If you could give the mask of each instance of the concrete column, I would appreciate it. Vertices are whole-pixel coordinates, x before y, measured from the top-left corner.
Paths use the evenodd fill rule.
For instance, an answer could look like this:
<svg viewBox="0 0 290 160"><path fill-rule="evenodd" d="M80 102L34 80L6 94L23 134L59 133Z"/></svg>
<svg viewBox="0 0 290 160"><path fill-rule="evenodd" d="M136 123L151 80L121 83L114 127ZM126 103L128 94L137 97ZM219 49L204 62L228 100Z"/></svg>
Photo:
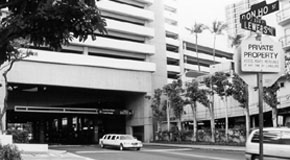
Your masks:
<svg viewBox="0 0 290 160"><path fill-rule="evenodd" d="M89 55L88 52L88 47L83 47L83 54L85 55Z"/></svg>
<svg viewBox="0 0 290 160"><path fill-rule="evenodd" d="M41 143L45 143L45 132L44 129L45 131L45 126L44 121L41 121L39 127L39 142Z"/></svg>

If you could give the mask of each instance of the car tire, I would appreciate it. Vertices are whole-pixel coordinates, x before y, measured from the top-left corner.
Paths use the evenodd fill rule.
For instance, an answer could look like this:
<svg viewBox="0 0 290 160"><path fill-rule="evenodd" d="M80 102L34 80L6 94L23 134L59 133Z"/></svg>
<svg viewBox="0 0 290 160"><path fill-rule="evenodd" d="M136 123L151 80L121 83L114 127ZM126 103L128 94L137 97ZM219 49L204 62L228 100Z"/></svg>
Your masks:
<svg viewBox="0 0 290 160"><path fill-rule="evenodd" d="M119 148L121 152L122 151L124 150L123 144L120 144Z"/></svg>
<svg viewBox="0 0 290 160"><path fill-rule="evenodd" d="M102 148L104 148L104 145L102 141L100 144L101 149Z"/></svg>
<svg viewBox="0 0 290 160"><path fill-rule="evenodd" d="M259 160L259 156L257 155L253 155L252 158L252 160Z"/></svg>
<svg viewBox="0 0 290 160"><path fill-rule="evenodd" d="M141 148L136 148L137 151L141 150L139 149Z"/></svg>

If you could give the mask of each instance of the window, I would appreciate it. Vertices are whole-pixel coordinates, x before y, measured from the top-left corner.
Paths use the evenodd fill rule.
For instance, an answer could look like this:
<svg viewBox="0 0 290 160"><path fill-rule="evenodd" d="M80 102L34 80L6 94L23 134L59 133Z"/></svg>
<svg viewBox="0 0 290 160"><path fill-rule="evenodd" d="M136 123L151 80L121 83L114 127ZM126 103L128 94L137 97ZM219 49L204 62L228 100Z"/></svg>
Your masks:
<svg viewBox="0 0 290 160"><path fill-rule="evenodd" d="M281 139L281 131L263 131L264 141L263 141L264 143L273 144L281 144L280 137ZM259 131L257 131L254 135L251 142L255 143L259 143Z"/></svg>
<svg viewBox="0 0 290 160"><path fill-rule="evenodd" d="M112 138L110 139L115 140L116 136L112 136Z"/></svg>
<svg viewBox="0 0 290 160"><path fill-rule="evenodd" d="M111 136L107 136L107 139L111 139Z"/></svg>

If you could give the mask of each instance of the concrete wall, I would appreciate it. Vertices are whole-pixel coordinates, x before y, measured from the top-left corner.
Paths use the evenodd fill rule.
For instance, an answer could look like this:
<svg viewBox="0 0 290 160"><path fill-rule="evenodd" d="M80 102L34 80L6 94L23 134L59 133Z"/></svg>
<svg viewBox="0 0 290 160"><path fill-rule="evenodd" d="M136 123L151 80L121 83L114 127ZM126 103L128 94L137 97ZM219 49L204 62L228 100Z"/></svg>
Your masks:
<svg viewBox="0 0 290 160"><path fill-rule="evenodd" d="M97 89L116 90L129 91L142 92L146 92L150 91L151 85L151 72L134 71L113 69L107 68L93 67L72 65L68 65L47 63L34 62L28 61L17 62L8 76L9 82L29 84L51 85L60 86L64 86L86 88Z"/></svg>

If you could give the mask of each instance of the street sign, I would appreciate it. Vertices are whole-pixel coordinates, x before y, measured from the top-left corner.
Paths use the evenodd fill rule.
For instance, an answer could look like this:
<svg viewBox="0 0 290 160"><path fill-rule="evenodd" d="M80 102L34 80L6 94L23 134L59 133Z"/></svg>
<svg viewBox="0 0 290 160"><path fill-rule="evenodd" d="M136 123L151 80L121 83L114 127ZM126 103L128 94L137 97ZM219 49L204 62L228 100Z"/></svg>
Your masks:
<svg viewBox="0 0 290 160"><path fill-rule="evenodd" d="M234 57L235 66L234 68L236 73L241 76L241 77L249 86L253 87L257 87L257 76L256 71L252 70L253 71L242 71L242 49L242 44L235 50ZM279 71L280 72L263 72L263 86L268 87L272 85L282 74L284 74L285 67L283 67L285 63L284 58L284 53L281 48L282 47L278 47L278 53L282 55L280 55L280 61L279 63L281 67ZM256 62L254 61L259 58L254 56L258 56L259 55L254 53L253 57L249 57L251 59L248 61L243 62L245 64L243 65L247 65L252 61ZM243 43L249 43L245 41L253 41L254 38L255 40L255 36L253 35L245 39ZM266 38L266 36L262 36L262 40L264 38ZM248 57L243 57L246 59ZM252 63L253 65L256 63ZM266 71L265 69L262 70Z"/></svg>
<svg viewBox="0 0 290 160"><path fill-rule="evenodd" d="M281 66L282 64L281 60L283 59L284 62L284 54L280 45L272 40L272 39L266 36L263 36L261 40L261 41L256 40L256 38L254 37L249 38L243 41L241 45L241 70L244 72L274 72L279 73L284 66Z"/></svg>
<svg viewBox="0 0 290 160"><path fill-rule="evenodd" d="M259 31L263 34L267 35L276 36L276 32L275 28L267 25L265 20L261 19L262 17L263 16L271 13L275 11L279 10L279 1L277 1L267 5L266 2L267 1L262 1L262 2L252 5L250 10L240 15L240 18L241 28L254 32Z"/></svg>
<svg viewBox="0 0 290 160"><path fill-rule="evenodd" d="M267 25L265 20L260 19L260 20L257 18L253 18L256 20L250 21L241 21L241 28L251 31L256 32L254 31L259 31L263 34L267 35L276 36L276 29L273 27Z"/></svg>
<svg viewBox="0 0 290 160"><path fill-rule="evenodd" d="M264 16L265 15L266 15L279 10L279 1L276 1L270 4L266 4L266 1L262 1L262 2L252 5L250 11L244 13L240 15L240 22L245 21L251 21L251 19Z"/></svg>

